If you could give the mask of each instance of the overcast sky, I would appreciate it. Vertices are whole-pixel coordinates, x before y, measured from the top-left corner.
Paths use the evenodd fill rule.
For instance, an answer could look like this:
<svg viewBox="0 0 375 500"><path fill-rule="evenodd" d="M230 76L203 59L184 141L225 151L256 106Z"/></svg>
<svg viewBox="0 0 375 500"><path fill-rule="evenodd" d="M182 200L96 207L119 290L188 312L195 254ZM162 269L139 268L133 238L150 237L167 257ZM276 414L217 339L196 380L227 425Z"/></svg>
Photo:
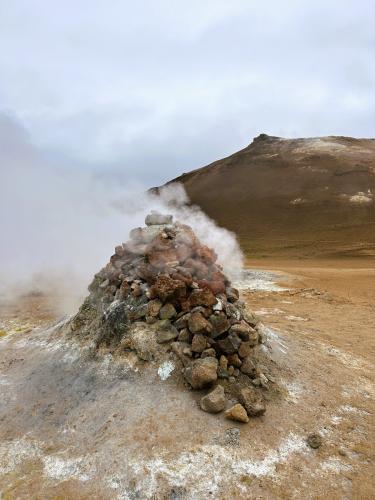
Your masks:
<svg viewBox="0 0 375 500"><path fill-rule="evenodd" d="M161 183L181 173L208 163L242 148L261 132L289 137L327 134L375 137L375 0L270 0L266 2L246 0L157 0L151 1L105 0L0 0L0 111L11 115L13 121L28 132L30 141L41 153L83 169L119 171L127 178L136 179L149 186Z"/></svg>

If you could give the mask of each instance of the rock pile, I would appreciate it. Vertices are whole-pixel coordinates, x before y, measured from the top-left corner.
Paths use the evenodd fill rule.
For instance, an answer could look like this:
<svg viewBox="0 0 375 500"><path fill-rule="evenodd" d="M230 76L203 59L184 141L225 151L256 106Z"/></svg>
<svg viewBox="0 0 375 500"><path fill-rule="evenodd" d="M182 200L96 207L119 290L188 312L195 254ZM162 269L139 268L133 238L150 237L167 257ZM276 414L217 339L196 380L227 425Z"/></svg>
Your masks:
<svg viewBox="0 0 375 500"><path fill-rule="evenodd" d="M257 368L252 351L262 340L256 317L245 309L244 303L239 300L239 294L226 277L214 251L201 243L189 226L173 221L172 216L154 212L146 217L146 227L132 229L129 242L116 247L110 261L95 277L89 288L90 293L71 323L71 330L80 336L91 336L96 348L121 346L132 350L132 343L126 332L134 322L145 322L156 335L156 342L160 345L167 345L181 362L185 379L193 389L215 388L201 399L200 405L203 411L214 413L222 412L227 405L226 392L234 397L236 404L225 412L226 417L243 422L248 421L248 417L264 414L265 408L259 387L267 385L267 377ZM150 356L139 356L148 361Z"/></svg>

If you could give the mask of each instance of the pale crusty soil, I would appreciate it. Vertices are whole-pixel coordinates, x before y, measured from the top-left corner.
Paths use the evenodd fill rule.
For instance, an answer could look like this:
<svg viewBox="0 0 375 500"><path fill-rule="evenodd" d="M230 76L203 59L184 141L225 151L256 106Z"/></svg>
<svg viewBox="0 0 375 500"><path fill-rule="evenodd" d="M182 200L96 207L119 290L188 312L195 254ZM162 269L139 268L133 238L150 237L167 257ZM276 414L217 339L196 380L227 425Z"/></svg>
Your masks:
<svg viewBox="0 0 375 500"><path fill-rule="evenodd" d="M7 303L0 310L0 331L0 379L2 394L0 405L0 490L4 499L27 498L99 498L204 499L208 498L269 499L370 499L375 497L374 477L375 441L374 416L374 371L375 263L364 259L349 261L250 261L249 266L280 272L278 282L290 289L283 292L243 292L243 299L262 317L269 339L266 351L276 381L280 387L280 396L270 396L265 416L242 425L199 411L196 402L199 396L181 387L176 374L161 382L154 367L133 371L134 359L129 359L121 365L109 358L94 362L83 359L76 348L61 341L56 333L29 330L34 326L43 326L50 322L54 314L38 298L26 299L16 306ZM324 443L314 451L305 444L306 436L312 432L320 432ZM234 447L225 438L226 430L235 427L240 429L240 444Z"/></svg>

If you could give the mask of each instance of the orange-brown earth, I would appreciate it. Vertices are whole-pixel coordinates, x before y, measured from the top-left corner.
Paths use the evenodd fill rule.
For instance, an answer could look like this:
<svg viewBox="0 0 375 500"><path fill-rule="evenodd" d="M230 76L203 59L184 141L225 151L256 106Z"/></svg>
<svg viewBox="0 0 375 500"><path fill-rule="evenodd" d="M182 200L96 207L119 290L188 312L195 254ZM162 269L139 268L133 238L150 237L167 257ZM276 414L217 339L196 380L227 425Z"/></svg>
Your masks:
<svg viewBox="0 0 375 500"><path fill-rule="evenodd" d="M249 255L264 256L375 256L375 139L358 139L334 136L318 138L296 139L283 139L262 134L242 150L209 165L182 175L170 182L182 182L192 203L200 206L207 214L221 225L235 232L242 246Z"/></svg>
<svg viewBox="0 0 375 500"><path fill-rule="evenodd" d="M132 495L144 498L210 498L269 499L290 498L369 499L375 496L373 476L375 454L374 401L374 372L375 263L369 259L333 260L265 260L247 262L250 267L278 272L278 283L290 289L277 292L243 291L243 299L261 316L270 336L269 352L282 396L270 399L265 416L242 425L228 422L224 418L203 413L196 405L197 394L184 392L172 377L162 382L151 370L146 373L149 384L133 371L128 375L107 372L111 366L104 360L95 366L75 357L74 352L55 341L49 345L43 342L44 334L35 335L27 328L50 322L51 310L35 298L30 303L26 297L21 310L16 311L9 304L0 310L2 330L14 332L0 340L1 381L3 390L0 419L0 489L4 498L126 498ZM314 451L305 444L306 435L315 431L321 433L324 443ZM234 426L240 429L239 443L234 445L225 433Z"/></svg>

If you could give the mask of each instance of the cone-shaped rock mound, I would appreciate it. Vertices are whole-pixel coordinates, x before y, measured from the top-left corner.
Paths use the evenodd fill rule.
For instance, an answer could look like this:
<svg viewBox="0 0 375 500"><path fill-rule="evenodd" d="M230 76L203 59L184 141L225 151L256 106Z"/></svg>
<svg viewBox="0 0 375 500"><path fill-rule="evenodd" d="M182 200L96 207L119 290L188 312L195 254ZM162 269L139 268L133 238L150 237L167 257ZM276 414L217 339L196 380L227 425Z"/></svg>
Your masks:
<svg viewBox="0 0 375 500"><path fill-rule="evenodd" d="M226 410L225 417L243 422L248 421L248 416L256 416L264 413L262 390L268 382L267 378L257 365L255 352L262 339L258 321L254 314L246 310L244 303L239 300L239 294L225 275L214 251L201 243L188 225L173 221L173 216L153 212L146 217L146 227L132 229L129 241L117 247L109 262L94 278L89 287L89 295L70 324L70 330L77 338L88 340L93 350L109 349L118 353L132 351L144 362L161 361L167 352L180 363L185 382L193 389L208 388L210 392L201 398L200 406L205 411L217 413L227 408L227 398L236 404Z"/></svg>

